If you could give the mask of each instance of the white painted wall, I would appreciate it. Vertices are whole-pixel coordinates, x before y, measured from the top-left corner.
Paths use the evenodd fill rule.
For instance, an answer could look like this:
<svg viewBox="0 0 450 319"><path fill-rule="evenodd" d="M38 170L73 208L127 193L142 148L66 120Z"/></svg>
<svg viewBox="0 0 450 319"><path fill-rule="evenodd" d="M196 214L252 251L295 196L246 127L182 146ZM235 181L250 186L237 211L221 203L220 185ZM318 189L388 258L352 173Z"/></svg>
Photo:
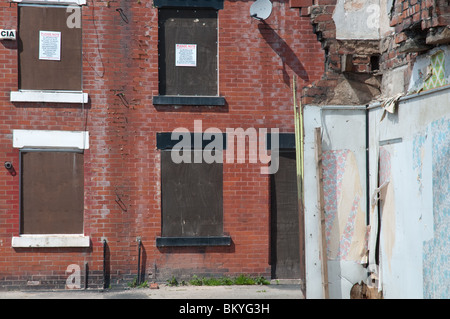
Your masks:
<svg viewBox="0 0 450 319"><path fill-rule="evenodd" d="M312 299L323 298L321 270L321 240L320 217L317 198L318 198L315 153L314 131L316 127L322 127L322 152L347 150L353 154L356 160L356 170L359 174L359 190L361 191L360 210L358 214L365 225L365 184L365 110L345 109L331 110L316 106L305 106L304 110L305 122L305 174L304 178L305 186L305 203L306 285L306 297ZM330 298L349 298L351 287L356 283L366 279L367 274L361 263L349 257L345 258L335 256L328 259L328 277ZM336 215L337 222L333 225L346 224L346 220L338 221L342 215ZM341 234L345 230L340 228L337 232Z"/></svg>
<svg viewBox="0 0 450 319"><path fill-rule="evenodd" d="M390 20L389 19L388 14L392 6L392 1L386 0L338 0L333 15L333 19L336 26L336 38L340 40L374 40L382 38L390 34L394 30L389 25Z"/></svg>
<svg viewBox="0 0 450 319"><path fill-rule="evenodd" d="M424 298L428 293L424 288L424 282L431 279L424 276L424 271L427 267L424 258L424 243L434 239L434 220L437 213L434 208L433 179L433 155L433 138L432 125L437 121L450 120L450 89L443 89L430 94L421 95L401 101L396 114L390 114L381 122L382 109L378 108L370 111L370 131L372 135L370 146L372 163L377 159L375 149L379 149L379 140L382 144L390 140L396 139L396 143L381 146L390 153L391 171L391 180L393 184L394 203L390 209L383 213L380 237L381 241L380 249L381 255L380 284L385 298ZM370 165L371 191L375 188L377 177L377 165ZM450 284L450 278L443 277L447 288ZM448 228L448 219L442 222ZM447 252L450 243L447 236ZM430 263L440 262L436 260Z"/></svg>
<svg viewBox="0 0 450 319"><path fill-rule="evenodd" d="M450 172L450 86L406 97L400 101L396 114L389 114L380 122L384 110L376 106L369 109L369 196L379 185L379 155L384 152L382 164L389 163L389 169L383 167L381 171L388 171L389 184L381 193L382 199L373 208L376 213L380 205L381 220L374 214L370 214L371 236L377 237L377 223L380 223L380 259L379 268L375 263L375 241L369 242L369 270L377 273L379 279L377 283L385 298L449 298L448 288L450 284L448 255L450 250L449 232L450 228ZM306 294L306 298L322 298L320 231L320 220L317 198L317 184L314 137L314 128L322 127L322 146L324 153L331 150L349 149L355 155L361 185L365 188L365 110L349 107L323 107L306 105L304 109L305 129L305 177ZM341 259L335 260L328 259L330 298L349 298L350 289L354 283L367 279L367 269L354 261Z"/></svg>

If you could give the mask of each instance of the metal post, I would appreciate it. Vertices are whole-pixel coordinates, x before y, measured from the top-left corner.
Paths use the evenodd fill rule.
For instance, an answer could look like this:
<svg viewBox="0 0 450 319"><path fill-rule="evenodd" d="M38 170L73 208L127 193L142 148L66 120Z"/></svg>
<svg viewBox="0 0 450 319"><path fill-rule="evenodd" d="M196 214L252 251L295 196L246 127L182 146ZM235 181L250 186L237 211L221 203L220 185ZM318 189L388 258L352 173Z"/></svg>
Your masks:
<svg viewBox="0 0 450 319"><path fill-rule="evenodd" d="M137 285L140 285L141 281L140 276L140 263L141 247L141 239L142 238L138 237L138 261L137 278Z"/></svg>
<svg viewBox="0 0 450 319"><path fill-rule="evenodd" d="M84 271L85 275L84 280L84 289L86 290L88 286L88 262L85 262L84 267Z"/></svg>
<svg viewBox="0 0 450 319"><path fill-rule="evenodd" d="M106 275L106 257L107 243L105 238L103 241L103 289L106 289L107 282Z"/></svg>

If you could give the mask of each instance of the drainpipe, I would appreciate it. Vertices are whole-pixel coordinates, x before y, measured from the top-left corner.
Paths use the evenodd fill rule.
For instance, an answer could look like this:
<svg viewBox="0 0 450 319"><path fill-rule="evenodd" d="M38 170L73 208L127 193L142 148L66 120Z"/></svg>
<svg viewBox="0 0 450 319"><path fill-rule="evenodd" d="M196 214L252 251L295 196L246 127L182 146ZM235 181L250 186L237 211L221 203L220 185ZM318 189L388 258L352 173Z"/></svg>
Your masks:
<svg viewBox="0 0 450 319"><path fill-rule="evenodd" d="M138 245L138 261L137 278L137 285L140 285L141 281L140 274L140 264L141 248L141 238L139 237L137 237Z"/></svg>
<svg viewBox="0 0 450 319"><path fill-rule="evenodd" d="M88 262L85 262L84 267L84 271L85 275L84 280L84 290L86 290L88 286Z"/></svg>
<svg viewBox="0 0 450 319"><path fill-rule="evenodd" d="M370 141L369 136L369 105L366 105L365 116L365 127L366 125L365 132L366 162L366 225L370 224L370 176L369 167L370 169L369 160L369 155L370 157L369 150Z"/></svg>
<svg viewBox="0 0 450 319"><path fill-rule="evenodd" d="M106 256L107 244L106 239L103 239L103 289L106 289L107 282L106 277Z"/></svg>

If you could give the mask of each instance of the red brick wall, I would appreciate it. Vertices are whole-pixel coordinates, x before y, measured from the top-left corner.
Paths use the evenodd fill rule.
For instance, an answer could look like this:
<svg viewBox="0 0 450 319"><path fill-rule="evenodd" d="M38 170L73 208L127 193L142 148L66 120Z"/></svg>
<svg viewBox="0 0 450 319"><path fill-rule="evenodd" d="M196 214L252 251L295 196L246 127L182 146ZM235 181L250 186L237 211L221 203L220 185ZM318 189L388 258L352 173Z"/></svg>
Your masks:
<svg viewBox="0 0 450 319"><path fill-rule="evenodd" d="M393 33L380 35L380 39L371 41L354 39L348 40L336 40L336 27L332 17L337 1L335 0L319 0L310 5L305 1L296 1L292 0L290 4L301 6L302 16L309 16L313 25L318 38L326 52L325 69L322 79L305 88L302 95L304 104L326 104L332 99L334 104L340 104L333 99L334 89L342 79L341 75L345 72L360 75L381 74L385 71L404 65L409 65L408 72L405 76L406 84L409 79L413 63L417 55L431 49L437 45L450 43L450 32L448 28L450 24L450 6L447 0L430 1L426 0L410 0L394 1L389 15L390 25L393 29ZM342 61L351 61L349 68L343 66ZM372 58L380 69L373 69ZM344 101L343 104L352 104L354 101ZM364 104L371 101L367 100L356 104Z"/></svg>
<svg viewBox="0 0 450 319"><path fill-rule="evenodd" d="M191 275L197 273L270 275L269 254L269 177L259 173L261 164L224 164L224 232L232 236L232 247L184 248L155 248L155 237L161 235L160 174L160 156L156 146L156 132L170 132L179 126L193 130L194 120L203 120L203 129L216 126L224 132L228 128L279 128L281 132L294 132L291 81L295 73L300 87L319 79L323 71L323 54L308 17L300 17L299 9L291 8L288 1L275 1L272 14L265 25L249 17L250 1L225 1L224 9L219 11L219 72L220 94L228 101L225 107L191 107L153 106L151 97L158 94L158 43L157 10L150 1L89 1L83 10L83 87L90 97L90 102L83 106L45 103L9 103L9 92L17 90L17 44L4 41L0 42L0 162L11 161L19 172L19 150L12 147L12 129L88 130L90 134L90 149L85 152L85 234L91 237L91 249L11 248L11 237L19 235L19 174L13 177L4 169L0 168L0 287L24 286L30 281L41 281L39 287L64 287L68 265L77 264L82 268L88 262L91 287L102 285L103 263L102 239L108 240L107 265L112 285L129 281L137 274L137 236L142 238L142 263L147 276L157 270L157 280L163 280L173 275ZM0 4L1 28L17 28L17 5L1 0ZM127 24L119 15L119 7L128 20ZM125 105L117 94L121 94L126 101Z"/></svg>
<svg viewBox="0 0 450 319"><path fill-rule="evenodd" d="M396 1L392 13L391 26L395 26L398 33L408 28L413 24L419 21L422 29L427 29L431 27L446 26L450 24L450 8L447 0L440 0L436 1L428 0L405 0L401 1Z"/></svg>
<svg viewBox="0 0 450 319"><path fill-rule="evenodd" d="M420 1L414 0L405 0L401 1L396 1L391 12L390 26L394 28L395 33L386 40L385 49L381 57L381 68L385 70L394 68L402 65L409 64L409 73L405 76L409 79L412 69L412 65L417 55L430 49L437 45L450 42L450 38L447 33L437 39L432 35L441 33L441 31L447 28L450 23L450 7L448 1L444 0L433 1L427 0Z"/></svg>

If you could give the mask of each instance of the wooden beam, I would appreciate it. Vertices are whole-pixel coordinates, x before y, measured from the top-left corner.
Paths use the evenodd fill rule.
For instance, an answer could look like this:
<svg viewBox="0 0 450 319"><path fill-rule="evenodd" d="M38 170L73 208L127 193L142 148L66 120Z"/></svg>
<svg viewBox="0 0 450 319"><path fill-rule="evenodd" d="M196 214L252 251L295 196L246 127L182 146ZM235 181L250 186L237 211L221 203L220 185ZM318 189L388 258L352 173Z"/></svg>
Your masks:
<svg viewBox="0 0 450 319"><path fill-rule="evenodd" d="M324 205L323 182L322 153L321 131L320 127L315 129L315 146L316 168L316 172L318 180L317 186L318 188L318 206L320 214L320 218L321 224L320 223L321 243L321 255L322 277L323 295L325 299L329 299L328 274L327 259L327 247L325 229L325 218Z"/></svg>
<svg viewBox="0 0 450 319"><path fill-rule="evenodd" d="M305 250L304 214L304 202L303 177L304 167L303 163L304 155L303 151L304 147L303 114L302 104L297 105L297 90L296 77L294 74L292 83L293 93L294 119L295 123L295 138L297 182L298 200L299 235L300 268L302 283L302 292L306 299L306 287Z"/></svg>

